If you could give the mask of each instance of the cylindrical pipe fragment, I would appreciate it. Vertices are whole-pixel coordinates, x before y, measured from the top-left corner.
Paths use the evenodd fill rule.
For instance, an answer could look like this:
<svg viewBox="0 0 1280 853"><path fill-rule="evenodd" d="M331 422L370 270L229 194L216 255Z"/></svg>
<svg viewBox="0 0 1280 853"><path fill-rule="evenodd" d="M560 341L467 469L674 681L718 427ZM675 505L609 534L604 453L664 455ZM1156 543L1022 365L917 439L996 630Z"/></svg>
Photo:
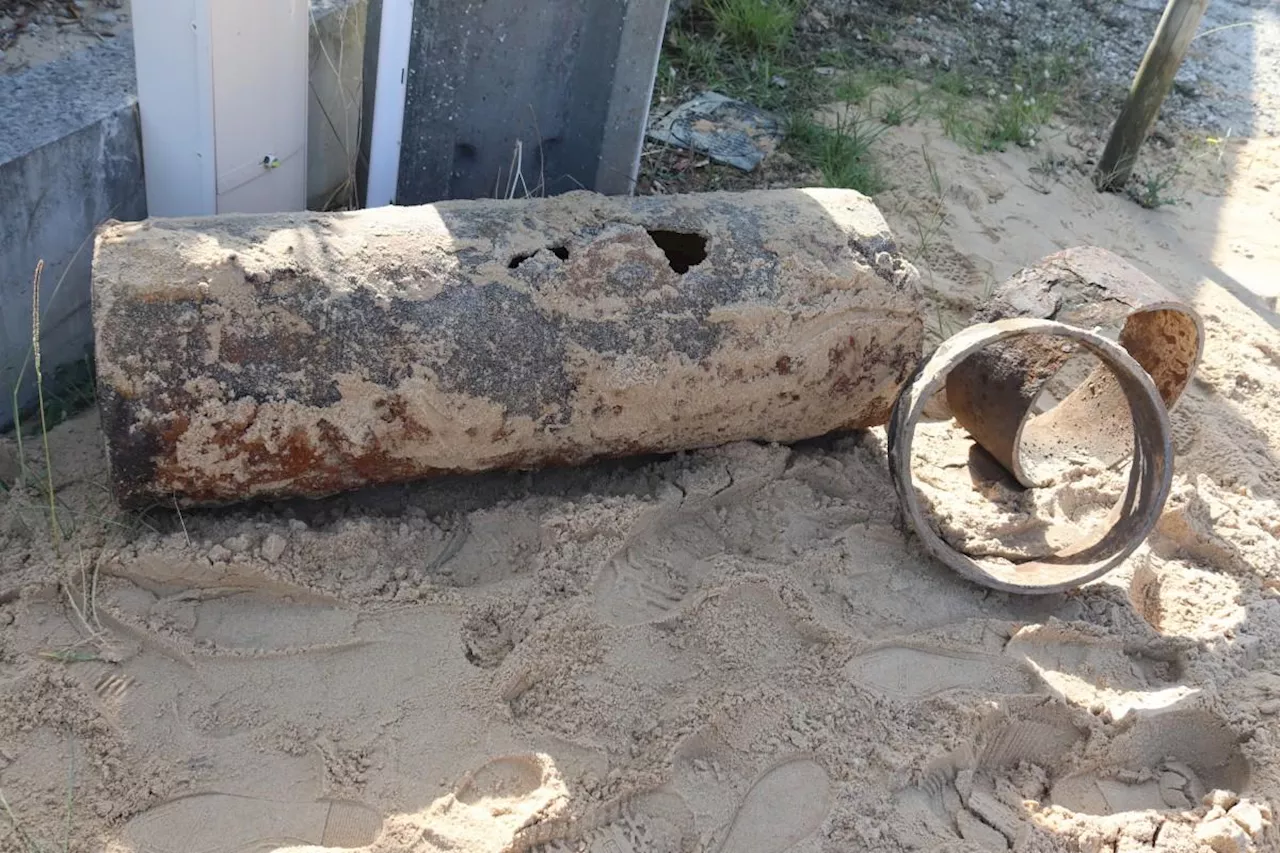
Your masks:
<svg viewBox="0 0 1280 853"><path fill-rule="evenodd" d="M956 420L1025 487L1042 486L1052 481L1063 465L1091 461L1109 467L1129 459L1135 440L1123 391L1113 371L1100 364L1064 398L1045 411L1037 411L1045 386L1078 350L1059 339L1031 336L1011 339L977 351L949 373L945 388L947 402ZM975 324L1017 317L1048 319L1118 335L1118 343L1149 373L1167 407L1172 408L1193 376L1203 350L1203 324L1195 309L1116 255L1101 248L1086 246L1060 251L1023 270L1005 282L973 316Z"/></svg>
<svg viewBox="0 0 1280 853"><path fill-rule="evenodd" d="M869 199L851 190L808 189L624 198L584 193L515 201L459 201L331 214L242 215L110 224L100 231L94 252L93 295L100 405L114 492L121 505L211 505L258 497L319 496L361 486L402 482L440 473L529 468L639 453L669 452L739 440L791 441L885 423L898 392L921 358L923 322L915 271L899 255L885 221Z"/></svg>
<svg viewBox="0 0 1280 853"><path fill-rule="evenodd" d="M1172 482L1172 447L1168 413L1156 382L1126 349L1097 333L1047 319L1012 318L968 327L942 343L916 371L895 404L887 430L887 449L891 477L906 517L928 552L965 577L997 590L1026 594L1043 594L1066 591L1096 579L1120 564L1142 544L1161 516ZM1123 412L1130 421L1132 463L1125 492L1100 523L1077 531L1077 541L1047 557L1017 562L995 557L977 558L956 550L943 539L923 508L912 475L912 450L915 428L928 401L948 382L948 377L975 354L1012 342L1027 342L1038 338L1044 341L1072 341L1099 359L1119 390Z"/></svg>

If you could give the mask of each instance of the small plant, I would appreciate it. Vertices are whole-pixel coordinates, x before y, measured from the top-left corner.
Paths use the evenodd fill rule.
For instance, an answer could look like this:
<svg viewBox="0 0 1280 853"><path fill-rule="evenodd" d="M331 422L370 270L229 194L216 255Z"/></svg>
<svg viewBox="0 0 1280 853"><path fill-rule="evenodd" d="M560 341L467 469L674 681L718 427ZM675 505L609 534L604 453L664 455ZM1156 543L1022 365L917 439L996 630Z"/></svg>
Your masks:
<svg viewBox="0 0 1280 853"><path fill-rule="evenodd" d="M942 203L944 195L940 174L935 163L928 153L928 148L922 144L921 149L922 158L926 166L926 169L929 176L931 189L940 204Z"/></svg>
<svg viewBox="0 0 1280 853"><path fill-rule="evenodd" d="M846 113L836 116L834 127L824 126L807 117L795 118L789 123L788 139L793 149L800 158L810 163L820 171L827 186L854 189L866 195L873 195L882 191L886 185L881 171L875 161L872 148L882 129L852 113Z"/></svg>
<svg viewBox="0 0 1280 853"><path fill-rule="evenodd" d="M906 69L900 66L878 67L872 71L872 78L874 82L880 85L893 86L898 86L908 78L908 74Z"/></svg>
<svg viewBox="0 0 1280 853"><path fill-rule="evenodd" d="M654 97L661 102L676 97L679 91L680 78L678 68L671 61L665 50L660 56L654 84Z"/></svg>
<svg viewBox="0 0 1280 853"><path fill-rule="evenodd" d="M1171 193L1174 184L1180 173L1179 167L1175 164L1157 172L1147 174L1145 177L1130 182L1126 190L1127 195L1142 207L1153 210L1165 206L1177 204L1181 199Z"/></svg>
<svg viewBox="0 0 1280 853"><path fill-rule="evenodd" d="M835 96L840 100L848 104L862 104L871 94L873 90L872 80L863 75L857 75L841 81L835 88Z"/></svg>
<svg viewBox="0 0 1280 853"><path fill-rule="evenodd" d="M986 111L972 109L966 99L958 96L947 96L938 114L945 133L951 138L978 152L993 150L1004 151L1010 143L1025 147L1034 146L1042 126L1052 117L1057 98L1051 93L1043 92L1036 94L1021 84L1015 84L1012 93L998 96Z"/></svg>
<svg viewBox="0 0 1280 853"><path fill-rule="evenodd" d="M1050 185L1060 181L1063 171L1069 162L1067 158L1061 156L1052 151L1046 151L1036 164L1032 165L1029 170L1031 177L1031 185L1038 191L1044 194L1050 194Z"/></svg>
<svg viewBox="0 0 1280 853"><path fill-rule="evenodd" d="M972 80L964 75L956 71L940 71L934 77L933 86L938 90L952 96L965 97L973 94L974 88Z"/></svg>
<svg viewBox="0 0 1280 853"><path fill-rule="evenodd" d="M920 149L932 192L932 198L928 200L928 209L923 217L914 212L907 213L914 223L919 242L917 257L926 263L935 238L940 234L947 221L947 213L945 203L945 195L940 174L926 146L922 145Z"/></svg>
<svg viewBox="0 0 1280 853"><path fill-rule="evenodd" d="M818 65L838 69L845 69L851 66L855 60L843 50L835 49L822 49L818 55Z"/></svg>
<svg viewBox="0 0 1280 853"><path fill-rule="evenodd" d="M707 0L705 8L711 17L717 33L729 43L748 51L776 52L786 45L793 32L797 10L795 0Z"/></svg>
<svg viewBox="0 0 1280 853"><path fill-rule="evenodd" d="M899 126L905 124L914 124L923 114L924 108L921 94L917 92L910 95L895 91L886 96L880 119L887 126Z"/></svg>
<svg viewBox="0 0 1280 853"><path fill-rule="evenodd" d="M953 96L945 99L938 114L944 133L950 138L974 150L981 151L985 146L984 134L968 106L968 102L961 97Z"/></svg>
<svg viewBox="0 0 1280 853"><path fill-rule="evenodd" d="M1044 92L1038 98L1020 84L1015 84L1013 92L1008 95L1003 95L997 100L986 127L985 147L1002 151L1011 143L1025 147L1034 145L1040 127L1052 117L1055 98Z"/></svg>
<svg viewBox="0 0 1280 853"><path fill-rule="evenodd" d="M777 109L792 102L801 96L800 87L793 88L793 69L765 54L749 57L738 55L730 65L728 79L725 86L727 93L736 96L767 110Z"/></svg>
<svg viewBox="0 0 1280 853"><path fill-rule="evenodd" d="M678 28L673 28L668 36L668 44L672 55L669 60L676 79L686 84L694 81L713 89L719 88L724 81L721 58L721 44L712 38L702 38ZM672 82L673 90L681 87L681 82Z"/></svg>
<svg viewBox="0 0 1280 853"><path fill-rule="evenodd" d="M914 224L918 239L917 258L927 263L930 251L934 245L934 240L941 232L946 220L945 211L940 208L935 208L933 212L922 218L919 214L913 213L908 214Z"/></svg>
<svg viewBox="0 0 1280 853"><path fill-rule="evenodd" d="M867 37L871 44L877 46L884 46L888 45L893 41L894 33L891 29L885 26L873 26L868 30Z"/></svg>

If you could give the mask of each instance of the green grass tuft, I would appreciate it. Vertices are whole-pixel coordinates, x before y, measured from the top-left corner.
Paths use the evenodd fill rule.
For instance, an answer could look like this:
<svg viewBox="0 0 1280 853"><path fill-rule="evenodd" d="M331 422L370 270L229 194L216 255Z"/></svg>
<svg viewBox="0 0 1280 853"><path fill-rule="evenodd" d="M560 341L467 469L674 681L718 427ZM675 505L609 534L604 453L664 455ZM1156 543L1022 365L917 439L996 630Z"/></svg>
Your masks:
<svg viewBox="0 0 1280 853"><path fill-rule="evenodd" d="M963 97L971 95L976 90L972 78L954 70L942 71L935 74L932 83L934 88L949 95Z"/></svg>
<svg viewBox="0 0 1280 853"><path fill-rule="evenodd" d="M907 93L894 91L886 95L880 116L880 120L886 125L891 126L911 125L918 121L924 112L924 106L923 95L919 92Z"/></svg>
<svg viewBox="0 0 1280 853"><path fill-rule="evenodd" d="M778 52L789 42L794 29L797 12L796 0L707 0L705 7L713 22L717 33L729 43L744 50L763 52Z"/></svg>
<svg viewBox="0 0 1280 853"><path fill-rule="evenodd" d="M787 137L788 145L797 157L811 164L820 171L826 186L853 189L868 195L879 193L886 188L885 179L874 157L873 145L884 129L854 114L848 112L838 116L834 127L828 127L818 123L806 115L793 117L789 123Z"/></svg>
<svg viewBox="0 0 1280 853"><path fill-rule="evenodd" d="M858 75L842 80L836 85L834 94L840 100L849 104L862 104L869 98L873 91L874 85L871 79L864 75Z"/></svg>
<svg viewBox="0 0 1280 853"><path fill-rule="evenodd" d="M1034 146L1040 129L1052 116L1056 99L1050 92L1041 92L1038 96L1029 92L1021 84L1015 84L1013 92L998 99L985 126L985 147L1002 151L1011 143L1020 146Z"/></svg>
<svg viewBox="0 0 1280 853"><path fill-rule="evenodd" d="M1172 193L1173 185L1179 174L1179 170L1175 167L1149 174L1141 178L1131 181L1126 189L1126 194L1134 201L1144 208L1152 210L1176 204L1182 199Z"/></svg>

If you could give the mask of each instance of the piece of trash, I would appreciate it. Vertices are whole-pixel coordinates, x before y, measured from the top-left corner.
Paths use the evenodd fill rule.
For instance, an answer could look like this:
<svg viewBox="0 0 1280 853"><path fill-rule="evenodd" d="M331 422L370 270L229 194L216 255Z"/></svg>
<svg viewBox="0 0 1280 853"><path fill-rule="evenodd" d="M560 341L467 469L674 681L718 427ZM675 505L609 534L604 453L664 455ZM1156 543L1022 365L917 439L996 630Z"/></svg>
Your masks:
<svg viewBox="0 0 1280 853"><path fill-rule="evenodd" d="M704 92L654 119L647 134L651 139L706 155L710 160L750 172L767 156L773 152L783 137L782 123L777 117L743 101L732 99L714 92Z"/></svg>
<svg viewBox="0 0 1280 853"><path fill-rule="evenodd" d="M773 75L771 78L771 84L780 88L786 88L788 85L788 81L782 75Z"/></svg>

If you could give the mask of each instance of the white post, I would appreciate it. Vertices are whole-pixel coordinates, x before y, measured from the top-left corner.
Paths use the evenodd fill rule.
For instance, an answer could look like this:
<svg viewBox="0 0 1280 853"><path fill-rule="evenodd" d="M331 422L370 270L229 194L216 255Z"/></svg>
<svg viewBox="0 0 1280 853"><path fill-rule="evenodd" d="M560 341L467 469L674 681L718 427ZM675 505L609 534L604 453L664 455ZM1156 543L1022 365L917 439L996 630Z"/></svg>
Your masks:
<svg viewBox="0 0 1280 853"><path fill-rule="evenodd" d="M216 212L216 167L214 150L213 93L210 48L209 8L207 0L132 0L135 58L148 213L152 216L208 215Z"/></svg>
<svg viewBox="0 0 1280 853"><path fill-rule="evenodd" d="M396 195L404 114L407 74L410 51L414 0L382 0L372 124L369 148L369 166L365 207L377 207L392 204Z"/></svg>
<svg viewBox="0 0 1280 853"><path fill-rule="evenodd" d="M305 209L309 10L309 0L133 0L135 54L149 215L165 217L235 212L276 212Z"/></svg>

